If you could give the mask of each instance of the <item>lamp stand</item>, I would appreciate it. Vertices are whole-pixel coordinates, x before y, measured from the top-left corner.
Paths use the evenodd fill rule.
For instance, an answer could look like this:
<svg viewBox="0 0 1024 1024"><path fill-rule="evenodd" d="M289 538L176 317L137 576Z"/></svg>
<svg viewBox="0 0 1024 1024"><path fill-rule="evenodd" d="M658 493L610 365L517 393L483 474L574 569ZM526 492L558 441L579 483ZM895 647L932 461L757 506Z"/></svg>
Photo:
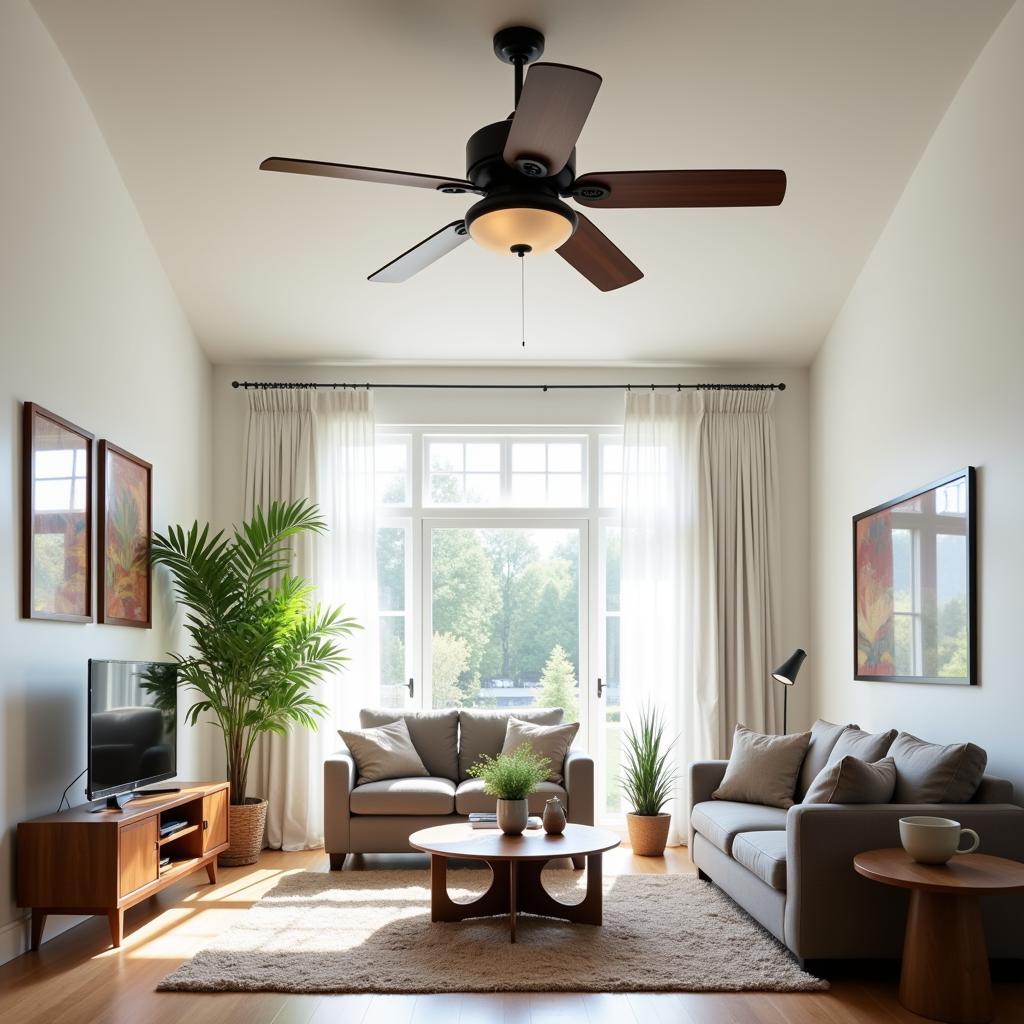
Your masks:
<svg viewBox="0 0 1024 1024"><path fill-rule="evenodd" d="M787 722L788 700L788 693L789 687L784 685L783 689L784 695L783 729L783 735L787 735Z"/></svg>

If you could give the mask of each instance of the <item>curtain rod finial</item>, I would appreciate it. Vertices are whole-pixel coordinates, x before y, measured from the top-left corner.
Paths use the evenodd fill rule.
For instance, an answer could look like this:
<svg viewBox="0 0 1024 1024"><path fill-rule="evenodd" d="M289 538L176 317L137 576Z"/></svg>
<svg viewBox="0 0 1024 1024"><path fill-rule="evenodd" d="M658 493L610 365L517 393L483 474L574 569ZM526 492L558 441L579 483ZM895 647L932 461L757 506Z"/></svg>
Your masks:
<svg viewBox="0 0 1024 1024"><path fill-rule="evenodd" d="M785 382L780 382L778 386L778 390L782 391L786 391L786 386Z"/></svg>
<svg viewBox="0 0 1024 1024"><path fill-rule="evenodd" d="M231 381L231 385L233 389L238 389L240 385L238 381Z"/></svg>

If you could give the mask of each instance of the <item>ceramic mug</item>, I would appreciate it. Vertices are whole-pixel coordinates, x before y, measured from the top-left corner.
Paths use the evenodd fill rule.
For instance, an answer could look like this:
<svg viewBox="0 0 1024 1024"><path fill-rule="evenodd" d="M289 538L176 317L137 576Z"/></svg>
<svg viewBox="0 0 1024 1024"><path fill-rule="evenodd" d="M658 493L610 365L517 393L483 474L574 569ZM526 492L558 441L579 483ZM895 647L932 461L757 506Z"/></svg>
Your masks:
<svg viewBox="0 0 1024 1024"><path fill-rule="evenodd" d="M959 822L946 818L926 816L913 816L900 819L899 829L902 846L915 861L925 864L945 864L953 855L970 853L978 849L980 842L978 834L970 828L962 828ZM960 848L961 839L965 834L971 838L970 844L965 849Z"/></svg>

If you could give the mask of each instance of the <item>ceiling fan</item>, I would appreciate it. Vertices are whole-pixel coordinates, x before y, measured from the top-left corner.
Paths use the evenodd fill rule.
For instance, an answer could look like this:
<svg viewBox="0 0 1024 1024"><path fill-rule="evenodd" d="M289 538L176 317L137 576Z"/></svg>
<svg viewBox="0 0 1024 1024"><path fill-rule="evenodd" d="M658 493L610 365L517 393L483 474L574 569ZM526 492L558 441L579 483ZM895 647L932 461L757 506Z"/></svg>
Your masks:
<svg viewBox="0 0 1024 1024"><path fill-rule="evenodd" d="M661 170L598 172L575 176L575 146L601 85L601 76L589 70L555 63L534 63L544 51L544 36L534 28L510 27L497 32L493 41L495 56L515 69L515 110L509 118L479 128L466 143L466 179L319 161L271 157L260 163L260 169L433 189L448 194L468 193L482 196L461 219L453 221L370 275L368 281L403 282L471 238L487 249L519 256L553 250L599 289L608 292L639 280L644 275L586 216L563 201L566 197L587 208L666 208L768 206L781 204L786 190L786 174L780 170Z"/></svg>

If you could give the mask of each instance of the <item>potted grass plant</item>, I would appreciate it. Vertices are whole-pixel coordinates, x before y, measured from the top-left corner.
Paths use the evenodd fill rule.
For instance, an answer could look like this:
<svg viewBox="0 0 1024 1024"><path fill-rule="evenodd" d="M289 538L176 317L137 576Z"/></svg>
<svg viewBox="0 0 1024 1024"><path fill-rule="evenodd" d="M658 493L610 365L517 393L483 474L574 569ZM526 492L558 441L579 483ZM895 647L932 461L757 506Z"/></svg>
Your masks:
<svg viewBox="0 0 1024 1024"><path fill-rule="evenodd" d="M326 525L314 503L303 500L292 503L273 502L265 513L259 508L229 535L195 523L187 530L179 526L152 537L151 560L169 570L177 602L187 610L185 625L193 651L187 655L175 655L178 685L191 689L198 696L184 717L191 726L209 712L222 735L230 788L230 848L218 858L223 865L255 864L262 846L268 801L246 796L250 761L259 737L267 733L285 734L293 726L315 729L328 708L316 697L316 684L327 673L339 670L347 660L339 641L359 627L353 619L343 617L340 608L322 608L312 602L313 587L291 572L293 540L303 535L324 533Z"/></svg>
<svg viewBox="0 0 1024 1024"><path fill-rule="evenodd" d="M667 840L671 816L662 810L671 798L676 777L669 760L673 743L664 743L663 737L664 727L661 719L649 705L639 713L636 725L631 721L624 737L624 760L620 784L633 810L627 814L627 826L633 853L642 856L663 856Z"/></svg>
<svg viewBox="0 0 1024 1024"><path fill-rule="evenodd" d="M481 778L484 783L484 793L497 798L497 825L507 836L521 835L528 823L528 797L547 776L550 764L549 759L538 756L528 744L523 744L510 753L492 757L485 755L466 772L471 776Z"/></svg>

